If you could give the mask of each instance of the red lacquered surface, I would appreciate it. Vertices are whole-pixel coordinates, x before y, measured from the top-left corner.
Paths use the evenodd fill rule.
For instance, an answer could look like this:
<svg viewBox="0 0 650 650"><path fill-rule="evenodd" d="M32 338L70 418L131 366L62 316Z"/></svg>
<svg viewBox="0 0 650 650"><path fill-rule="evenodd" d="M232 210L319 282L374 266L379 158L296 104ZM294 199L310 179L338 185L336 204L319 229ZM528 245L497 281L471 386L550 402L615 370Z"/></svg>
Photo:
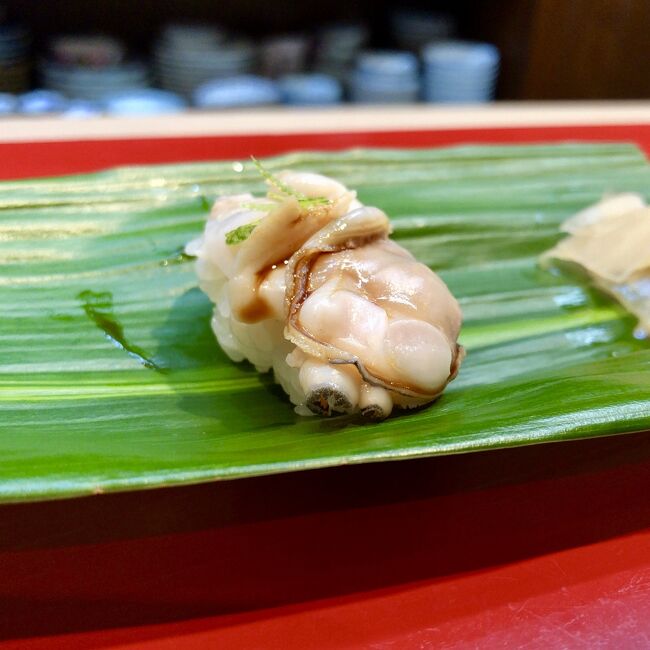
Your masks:
<svg viewBox="0 0 650 650"><path fill-rule="evenodd" d="M239 158L246 159L252 155L259 156L271 155L299 149L334 150L359 146L419 148L464 143L510 143L578 140L589 141L634 141L650 153L650 124L639 125L548 127L528 127L485 129L453 129L422 131L373 131L354 133L294 133L286 135L242 135L130 139L41 142L31 144L7 142L0 142L0 178L7 179L94 171L117 165Z"/></svg>
<svg viewBox="0 0 650 650"><path fill-rule="evenodd" d="M648 648L650 642L650 434L632 435L452 457L335 469L166 490L0 507L0 640L0 648L423 648ZM112 164L261 155L297 148L338 148L361 145L420 146L449 143L575 140L634 140L650 152L650 126L358 134L241 138L76 143L1 144L5 177L85 171Z"/></svg>

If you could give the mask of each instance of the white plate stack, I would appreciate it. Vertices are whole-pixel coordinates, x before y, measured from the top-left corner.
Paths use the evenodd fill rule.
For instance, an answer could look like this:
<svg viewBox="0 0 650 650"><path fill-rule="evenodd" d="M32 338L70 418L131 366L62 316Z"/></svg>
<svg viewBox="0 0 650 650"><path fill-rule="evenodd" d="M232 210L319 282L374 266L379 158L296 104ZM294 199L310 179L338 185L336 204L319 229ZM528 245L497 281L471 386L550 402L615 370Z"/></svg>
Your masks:
<svg viewBox="0 0 650 650"><path fill-rule="evenodd" d="M418 53L423 46L434 42L453 38L455 33L455 23L452 17L446 14L414 9L398 9L390 16L390 28L392 37L398 47Z"/></svg>
<svg viewBox="0 0 650 650"><path fill-rule="evenodd" d="M148 76L146 67L140 63L124 63L95 68L82 65L65 64L46 61L41 64L40 69L42 81L45 88L57 91L70 98L87 100L100 101L111 95L128 91L145 89L149 84Z"/></svg>
<svg viewBox="0 0 650 650"><path fill-rule="evenodd" d="M126 49L123 43L116 39L104 35L82 34L73 34L54 37L49 45L48 58L40 63L39 68L41 83L47 89L62 94L68 98L94 102L103 100L106 96L127 91L146 88L149 82L147 68L141 63L126 61Z"/></svg>
<svg viewBox="0 0 650 650"><path fill-rule="evenodd" d="M221 109L271 105L278 103L281 99L279 87L275 81L267 78L254 75L241 75L232 77L213 79L197 87L192 96L193 105L206 109Z"/></svg>
<svg viewBox="0 0 650 650"><path fill-rule="evenodd" d="M69 101L60 93L56 91L37 89L20 95L18 108L19 112L28 115L38 115L52 113L60 113L66 110Z"/></svg>
<svg viewBox="0 0 650 650"><path fill-rule="evenodd" d="M177 94L158 89L145 89L114 94L107 96L103 104L103 109L110 115L156 115L182 112L187 106L186 102Z"/></svg>
<svg viewBox="0 0 650 650"><path fill-rule="evenodd" d="M402 51L386 51L379 50L366 52L359 56L356 67L350 81L350 98L353 102L381 104L396 103L411 103L418 100L420 92L420 85L418 60L413 53Z"/></svg>
<svg viewBox="0 0 650 650"><path fill-rule="evenodd" d="M22 26L7 24L0 24L0 92L17 93L23 92L29 87L30 67L29 55L30 39L28 32Z"/></svg>
<svg viewBox="0 0 650 650"><path fill-rule="evenodd" d="M302 106L333 105L341 102L343 93L341 83L333 77L319 73L285 75L279 79L278 83L282 97L282 101L286 104Z"/></svg>
<svg viewBox="0 0 650 650"><path fill-rule="evenodd" d="M481 103L491 101L494 97L495 87L498 75L500 58L498 49L492 44L462 41L447 41L426 46L422 52L424 67L423 88L425 100L429 102L458 103Z"/></svg>
<svg viewBox="0 0 650 650"><path fill-rule="evenodd" d="M11 114L17 111L18 107L18 98L12 94L8 93L0 92L0 116L5 115Z"/></svg>
<svg viewBox="0 0 650 650"><path fill-rule="evenodd" d="M322 30L318 36L314 59L314 71L331 76L346 84L358 55L368 40L368 31L364 26L356 24L341 24L328 27Z"/></svg>
<svg viewBox="0 0 650 650"><path fill-rule="evenodd" d="M154 69L157 80L162 88L189 97L197 87L208 81L242 75L253 71L256 61L256 51L247 40L228 40L219 28L200 25L172 25L166 28L158 42L153 55Z"/></svg>
<svg viewBox="0 0 650 650"><path fill-rule="evenodd" d="M260 66L262 74L274 78L289 74L297 74L305 71L310 45L309 38L301 34L287 34L270 37L263 42L260 51Z"/></svg>

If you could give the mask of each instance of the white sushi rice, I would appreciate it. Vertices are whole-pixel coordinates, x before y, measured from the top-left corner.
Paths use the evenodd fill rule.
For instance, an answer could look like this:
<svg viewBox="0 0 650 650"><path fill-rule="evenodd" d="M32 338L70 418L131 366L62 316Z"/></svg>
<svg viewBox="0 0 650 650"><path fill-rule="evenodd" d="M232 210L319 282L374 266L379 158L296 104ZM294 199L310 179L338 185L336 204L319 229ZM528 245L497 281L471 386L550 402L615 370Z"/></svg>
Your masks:
<svg viewBox="0 0 650 650"><path fill-rule="evenodd" d="M283 333L284 323L270 319L251 324L241 322L232 317L228 293L228 282L233 262L233 247L226 246L225 237L227 232L260 219L263 213L240 207L258 202L265 203L249 194L243 194L220 198L213 207L203 234L186 246L186 254L196 257L196 270L201 290L211 299L215 306L211 320L211 327L222 350L235 362L249 361L261 374L273 370L275 381L280 385L301 415L314 415L304 405L305 395L299 383L299 365L290 365L287 360L297 347L285 339Z"/></svg>

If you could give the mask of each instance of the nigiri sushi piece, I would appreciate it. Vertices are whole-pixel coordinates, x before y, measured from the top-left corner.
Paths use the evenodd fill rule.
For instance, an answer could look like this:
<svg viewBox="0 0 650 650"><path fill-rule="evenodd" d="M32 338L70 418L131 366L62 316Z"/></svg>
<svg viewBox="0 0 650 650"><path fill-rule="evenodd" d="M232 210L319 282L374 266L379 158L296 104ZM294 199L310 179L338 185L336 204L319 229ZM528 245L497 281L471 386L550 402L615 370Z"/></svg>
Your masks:
<svg viewBox="0 0 650 650"><path fill-rule="evenodd" d="M222 197L215 202L202 236L188 245L187 252L195 256L199 285L215 304L212 326L220 346L235 361L249 360L261 373L271 370L301 415L362 414L371 419L385 419L395 407L407 409L433 402L456 375L465 352L457 342L462 320L459 305L441 279L390 238L390 220L379 208L362 205L354 193L334 179L308 172L284 171L273 177L263 170L271 187L267 196L258 199L249 194Z"/></svg>

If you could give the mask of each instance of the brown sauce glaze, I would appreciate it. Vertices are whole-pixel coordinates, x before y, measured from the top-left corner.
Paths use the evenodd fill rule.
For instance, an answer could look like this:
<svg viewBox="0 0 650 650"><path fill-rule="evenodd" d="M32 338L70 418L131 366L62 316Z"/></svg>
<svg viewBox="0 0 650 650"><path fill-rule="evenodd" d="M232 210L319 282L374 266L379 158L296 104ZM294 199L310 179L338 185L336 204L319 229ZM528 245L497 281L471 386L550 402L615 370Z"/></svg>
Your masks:
<svg viewBox="0 0 650 650"><path fill-rule="evenodd" d="M269 318L273 317L273 310L266 300L260 296L260 287L272 271L289 263L288 260L279 260L274 263L268 265L261 270L255 273L255 283L254 294L248 302L238 310L238 319L249 324L256 323Z"/></svg>
<svg viewBox="0 0 650 650"><path fill-rule="evenodd" d="M238 315L240 320L245 323L251 324L256 323L271 317L272 313L270 308L266 302L258 297L257 297L240 310Z"/></svg>

